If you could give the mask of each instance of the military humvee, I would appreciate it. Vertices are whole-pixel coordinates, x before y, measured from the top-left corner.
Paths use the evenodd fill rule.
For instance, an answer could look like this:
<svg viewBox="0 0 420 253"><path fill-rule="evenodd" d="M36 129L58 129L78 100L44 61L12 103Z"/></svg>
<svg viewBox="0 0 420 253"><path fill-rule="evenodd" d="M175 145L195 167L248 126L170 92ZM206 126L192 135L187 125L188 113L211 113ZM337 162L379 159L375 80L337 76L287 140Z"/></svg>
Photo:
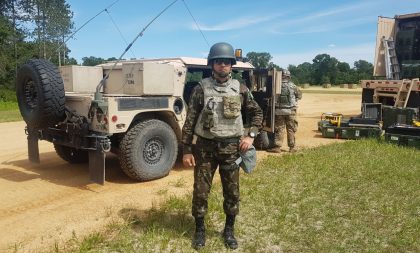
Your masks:
<svg viewBox="0 0 420 253"><path fill-rule="evenodd" d="M84 66L64 66L59 69L47 61L38 59L30 60L20 69L17 79L17 96L21 113L27 125L29 161L40 163L38 144L39 139L52 142L58 155L68 163L89 163L90 180L103 185L105 179L105 157L107 152L112 152L118 155L122 169L129 177L141 181L156 179L166 176L174 165L180 150L181 131L186 117L187 106L193 88L201 79L211 75L211 68L207 64L207 59L180 57L178 58L146 59L107 63L92 67ZM264 112L264 127L266 131L274 132L274 114L275 94L280 94L281 72L276 70L257 70L248 62L239 60L233 67L233 76L249 87ZM248 119L243 119L246 127Z"/></svg>

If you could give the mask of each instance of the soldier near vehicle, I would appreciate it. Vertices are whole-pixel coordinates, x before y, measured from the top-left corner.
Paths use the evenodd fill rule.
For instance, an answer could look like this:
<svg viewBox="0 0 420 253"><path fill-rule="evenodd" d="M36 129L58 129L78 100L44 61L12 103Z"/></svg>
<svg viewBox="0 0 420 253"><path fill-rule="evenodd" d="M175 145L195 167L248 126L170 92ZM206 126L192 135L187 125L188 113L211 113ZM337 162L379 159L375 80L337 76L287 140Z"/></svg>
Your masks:
<svg viewBox="0 0 420 253"><path fill-rule="evenodd" d="M234 234L234 228L235 218L239 211L239 167L235 162L240 156L240 151L245 152L250 148L256 135L261 127L263 114L261 109L246 86L242 85L235 79L231 78L232 65L237 64L233 48L230 44L222 42L212 45L208 57L208 63L212 68L212 76L204 79L193 90L189 104L186 121L183 127L182 138L184 154L183 159L184 166L194 166L194 184L192 204L192 215L195 219L195 232L192 242L192 246L197 249L205 246L205 225L204 220L208 207L208 197L215 171L219 168L223 191L224 201L223 205L226 216L226 221L223 233L224 244L231 249L236 249L238 244ZM247 136L243 136L244 132L244 127L242 119L242 112L245 112L246 116L251 119L251 127ZM197 136L197 141L193 143L193 135Z"/></svg>
<svg viewBox="0 0 420 253"><path fill-rule="evenodd" d="M284 137L284 131L286 128L287 138L287 142L290 152L296 152L295 145L295 134L297 130L298 126L298 122L296 118L298 104L298 100L302 99L302 94L298 87L294 83L290 81L291 75L288 70L284 70L282 73L281 95L278 96L276 100L275 113L275 139L274 146L266 151L277 153L280 153L282 144Z"/></svg>

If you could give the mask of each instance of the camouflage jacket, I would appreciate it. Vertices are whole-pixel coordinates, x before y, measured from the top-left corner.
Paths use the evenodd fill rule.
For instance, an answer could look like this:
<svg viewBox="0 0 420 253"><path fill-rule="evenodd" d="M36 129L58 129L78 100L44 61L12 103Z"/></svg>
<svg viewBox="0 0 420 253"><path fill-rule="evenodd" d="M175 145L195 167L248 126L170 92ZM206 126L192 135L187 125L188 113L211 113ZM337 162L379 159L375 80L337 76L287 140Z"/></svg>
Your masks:
<svg viewBox="0 0 420 253"><path fill-rule="evenodd" d="M182 138L183 148L184 154L191 154L191 147L194 133L194 129L201 111L204 105L204 93L202 88L199 84L193 89L188 107L186 120L182 130ZM255 127L260 130L262 127L263 114L261 108L254 99L250 91L246 86L241 84L240 91L242 108L242 112L246 119L249 119L249 127Z"/></svg>
<svg viewBox="0 0 420 253"><path fill-rule="evenodd" d="M281 108L279 109L286 108L296 108L297 106L298 100L302 99L302 93L300 89L292 82L290 81L286 81L288 82L283 82L281 87L282 93L281 91L282 94L277 96L277 100L276 109Z"/></svg>

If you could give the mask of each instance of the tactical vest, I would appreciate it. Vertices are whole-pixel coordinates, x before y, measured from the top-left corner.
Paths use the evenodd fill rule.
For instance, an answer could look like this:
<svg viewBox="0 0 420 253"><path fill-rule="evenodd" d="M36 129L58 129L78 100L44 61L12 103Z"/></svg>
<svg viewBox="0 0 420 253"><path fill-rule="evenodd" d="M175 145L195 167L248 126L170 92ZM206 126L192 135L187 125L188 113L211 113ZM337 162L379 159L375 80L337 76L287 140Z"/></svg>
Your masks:
<svg viewBox="0 0 420 253"><path fill-rule="evenodd" d="M204 105L197 122L194 131L198 136L209 139L238 137L243 135L243 126L241 110L240 83L234 79L230 79L222 86L217 83L213 78L204 78L200 84L204 93Z"/></svg>
<svg viewBox="0 0 420 253"><path fill-rule="evenodd" d="M292 83L287 82L283 82L281 88L281 94L278 103L278 107L281 109L289 109L291 108L296 107L297 103L296 102L295 92Z"/></svg>

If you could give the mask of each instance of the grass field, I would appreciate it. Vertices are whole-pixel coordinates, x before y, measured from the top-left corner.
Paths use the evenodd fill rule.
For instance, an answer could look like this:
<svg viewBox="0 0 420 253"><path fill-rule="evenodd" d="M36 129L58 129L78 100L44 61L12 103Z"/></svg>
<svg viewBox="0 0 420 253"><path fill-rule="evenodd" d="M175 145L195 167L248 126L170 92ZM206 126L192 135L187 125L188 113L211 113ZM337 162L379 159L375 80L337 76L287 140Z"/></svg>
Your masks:
<svg viewBox="0 0 420 253"><path fill-rule="evenodd" d="M308 88L301 88L302 93L307 93L326 94L360 94L362 93L362 89L359 88L355 89L342 88L334 86L335 87L329 88L323 88L319 86L311 86Z"/></svg>
<svg viewBox="0 0 420 253"><path fill-rule="evenodd" d="M308 93L325 94L361 94L361 91L355 90L310 90L302 89L302 93Z"/></svg>
<svg viewBox="0 0 420 253"><path fill-rule="evenodd" d="M293 155L271 156L260 162L253 174L241 176L241 209L236 228L236 232L240 247L236 252L420 252L420 242L418 238L420 231L420 161L419 150L404 148L372 140L359 140L304 150ZM195 252L191 247L191 239L194 229L194 223L190 215L191 205L191 195L183 197L166 196L168 200L162 205L143 212L133 207L128 207L119 211L120 216L125 217L124 222L111 223L105 231L99 231L85 238L75 238L64 245L57 245L50 251L57 252ZM224 248L220 234L224 221L221 188L220 184L214 184L209 203L209 214L206 219L207 229L207 245L201 252L231 252ZM166 194L163 188L161 194Z"/></svg>
<svg viewBox="0 0 420 253"><path fill-rule="evenodd" d="M21 121L22 119L21 114L20 114L17 102L0 102L0 123L2 122L6 122Z"/></svg>

